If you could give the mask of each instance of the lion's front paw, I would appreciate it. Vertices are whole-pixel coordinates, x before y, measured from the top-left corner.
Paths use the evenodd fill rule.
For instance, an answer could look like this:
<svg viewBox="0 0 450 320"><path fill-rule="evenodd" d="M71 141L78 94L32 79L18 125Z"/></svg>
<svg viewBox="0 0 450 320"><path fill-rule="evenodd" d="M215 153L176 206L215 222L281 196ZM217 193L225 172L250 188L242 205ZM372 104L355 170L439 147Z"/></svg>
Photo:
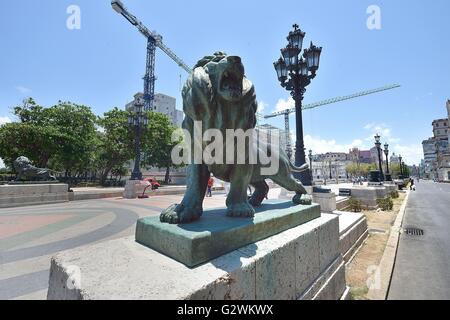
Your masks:
<svg viewBox="0 0 450 320"><path fill-rule="evenodd" d="M232 217L243 217L247 218L254 217L255 211L253 207L247 202L243 202L241 203L233 204L228 207L227 212L227 216Z"/></svg>
<svg viewBox="0 0 450 320"><path fill-rule="evenodd" d="M310 195L304 194L297 194L292 198L293 203L300 205L311 205L312 203L312 198Z"/></svg>
<svg viewBox="0 0 450 320"><path fill-rule="evenodd" d="M164 223L175 224L184 224L199 220L203 212L202 208L197 206L188 206L183 204L176 205L178 204L173 205L163 211L160 216L160 221Z"/></svg>

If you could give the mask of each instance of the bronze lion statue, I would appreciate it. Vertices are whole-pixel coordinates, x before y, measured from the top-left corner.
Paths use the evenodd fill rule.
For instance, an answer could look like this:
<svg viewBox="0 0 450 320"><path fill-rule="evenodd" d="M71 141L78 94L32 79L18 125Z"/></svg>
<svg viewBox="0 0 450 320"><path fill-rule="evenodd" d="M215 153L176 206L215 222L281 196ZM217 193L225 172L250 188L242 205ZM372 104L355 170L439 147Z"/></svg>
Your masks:
<svg viewBox="0 0 450 320"><path fill-rule="evenodd" d="M268 152L276 156L278 169L273 175L264 175L261 169L268 166L257 163L233 164L214 163L210 164L202 163L194 163L193 156L187 170L187 190L181 203L173 205L163 211L160 216L161 223L182 224L191 222L201 218L203 211L202 205L205 195L208 181L211 173L216 177L230 183L230 191L226 199L227 215L231 217L253 217L255 213L254 207L260 206L270 189L264 179L270 179L288 190L297 192L292 201L297 204L311 204L311 200L302 184L291 175L293 171L301 172L308 169L308 164L304 165L300 168L294 167L283 150L279 147L259 140L257 148L267 148ZM245 76L244 67L239 56L229 56L222 52L217 52L213 55L205 57L198 62L183 88L182 94L185 117L182 127L193 137L195 123L201 123L203 133L210 129L220 130L225 137L227 129L242 129L242 131L255 128L257 105L255 90L253 85ZM250 198L246 195L249 185L253 186L255 190ZM195 148L193 138L191 144L191 150ZM202 148L206 148L206 143L202 142ZM236 157L237 146L233 149ZM227 150L223 150L223 154L227 156ZM244 150L249 151L250 145Z"/></svg>
<svg viewBox="0 0 450 320"><path fill-rule="evenodd" d="M57 181L56 177L51 174L52 170L44 168L38 168L32 165L32 162L28 158L24 156L19 156L13 163L14 168L17 174L16 181L26 180L27 181L33 181L37 180L46 181Z"/></svg>

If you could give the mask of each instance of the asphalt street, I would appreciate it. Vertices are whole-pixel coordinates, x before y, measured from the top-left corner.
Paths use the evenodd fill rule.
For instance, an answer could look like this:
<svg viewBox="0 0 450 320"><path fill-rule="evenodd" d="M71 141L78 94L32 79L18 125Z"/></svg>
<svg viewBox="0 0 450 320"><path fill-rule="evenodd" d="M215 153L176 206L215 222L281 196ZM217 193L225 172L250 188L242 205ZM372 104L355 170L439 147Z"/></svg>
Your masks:
<svg viewBox="0 0 450 320"><path fill-rule="evenodd" d="M416 191L411 192L407 206L403 223L403 228L412 227L423 229L424 236L407 235L404 231L400 236L396 260L388 296L388 300L401 300L406 299L411 300L450 299L450 184L443 184L426 181L420 181L416 186Z"/></svg>

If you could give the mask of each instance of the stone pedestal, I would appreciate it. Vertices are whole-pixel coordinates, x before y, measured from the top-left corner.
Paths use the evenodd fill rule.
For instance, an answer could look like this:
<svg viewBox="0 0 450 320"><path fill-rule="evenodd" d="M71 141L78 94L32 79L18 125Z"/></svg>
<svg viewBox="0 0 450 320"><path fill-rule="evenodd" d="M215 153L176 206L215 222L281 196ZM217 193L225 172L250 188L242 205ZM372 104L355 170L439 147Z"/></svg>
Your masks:
<svg viewBox="0 0 450 320"><path fill-rule="evenodd" d="M192 267L211 260L224 254L247 245L320 217L321 213L320 206L316 204L308 205L294 205L292 201L268 200L257 208L254 218L231 218L226 216L226 208L209 209L204 210L202 218L194 223L183 225L177 225L161 223L159 217L148 217L139 219L136 228L136 241L181 262L189 267Z"/></svg>
<svg viewBox="0 0 450 320"><path fill-rule="evenodd" d="M21 184L7 185L0 185L0 208L24 206L28 205L49 204L69 201L68 190L68 185L59 183L49 183L29 184L19 183Z"/></svg>
<svg viewBox="0 0 450 320"><path fill-rule="evenodd" d="M338 216L322 213L321 217L262 240L247 245L194 268L190 268L165 255L139 244L132 238L122 238L62 252L52 258L48 294L48 299L139 299L143 300L152 299L213 299L217 300L228 299L250 300L259 299L340 299L346 290L344 262L339 250L339 233Z"/></svg>
<svg viewBox="0 0 450 320"><path fill-rule="evenodd" d="M368 229L367 220L364 214L360 213L347 212L335 211L334 214L338 215L339 219L339 226L340 238L339 245L340 251L343 256L345 263L349 262L352 257L357 250L362 244L368 236Z"/></svg>
<svg viewBox="0 0 450 320"><path fill-rule="evenodd" d="M319 204L322 212L329 213L331 213L336 210L336 197L335 193L331 192L327 193L313 193L313 202Z"/></svg>
<svg viewBox="0 0 450 320"><path fill-rule="evenodd" d="M352 197L361 201L361 203L369 209L376 209L378 205L377 204L377 199L384 198L389 195L388 189L384 186L374 186L370 187L351 187L351 195Z"/></svg>
<svg viewBox="0 0 450 320"><path fill-rule="evenodd" d="M142 182L139 180L127 180L124 190L123 195L124 198L129 199L136 199L138 195L143 193L145 186L139 182Z"/></svg>

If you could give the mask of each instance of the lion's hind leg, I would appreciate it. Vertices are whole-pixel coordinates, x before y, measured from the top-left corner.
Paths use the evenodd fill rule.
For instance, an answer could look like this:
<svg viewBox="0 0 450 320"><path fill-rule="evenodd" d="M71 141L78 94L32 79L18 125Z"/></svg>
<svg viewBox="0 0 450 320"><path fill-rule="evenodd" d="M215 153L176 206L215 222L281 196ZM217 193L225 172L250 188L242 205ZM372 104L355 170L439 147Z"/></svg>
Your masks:
<svg viewBox="0 0 450 320"><path fill-rule="evenodd" d="M266 182L263 179L262 181L252 182L251 184L255 189L249 200L249 202L253 207L257 207L260 206L263 201L266 197L268 193L269 189L269 187Z"/></svg>

